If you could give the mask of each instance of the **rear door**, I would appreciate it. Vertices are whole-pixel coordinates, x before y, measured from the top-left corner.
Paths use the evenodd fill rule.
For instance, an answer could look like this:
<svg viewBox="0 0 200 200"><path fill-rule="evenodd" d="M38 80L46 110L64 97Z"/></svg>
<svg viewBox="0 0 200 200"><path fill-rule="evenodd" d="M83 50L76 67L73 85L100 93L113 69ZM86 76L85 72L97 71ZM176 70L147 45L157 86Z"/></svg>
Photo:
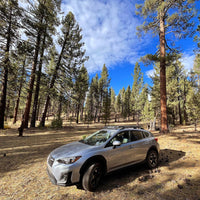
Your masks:
<svg viewBox="0 0 200 200"><path fill-rule="evenodd" d="M131 150L132 154L131 153L132 159L134 162L138 162L143 161L146 157L147 152L149 147L148 140L143 133L143 131L139 130L134 130L130 131L130 141L131 139L130 146Z"/></svg>

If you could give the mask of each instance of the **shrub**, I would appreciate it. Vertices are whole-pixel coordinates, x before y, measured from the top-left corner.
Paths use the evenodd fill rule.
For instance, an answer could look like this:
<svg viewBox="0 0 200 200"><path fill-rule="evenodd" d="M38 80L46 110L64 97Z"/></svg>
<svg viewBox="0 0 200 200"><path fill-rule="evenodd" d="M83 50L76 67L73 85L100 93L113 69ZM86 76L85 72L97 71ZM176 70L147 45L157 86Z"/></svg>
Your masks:
<svg viewBox="0 0 200 200"><path fill-rule="evenodd" d="M56 118L52 120L54 121L51 122L51 128L62 128L63 122L64 121L60 118Z"/></svg>

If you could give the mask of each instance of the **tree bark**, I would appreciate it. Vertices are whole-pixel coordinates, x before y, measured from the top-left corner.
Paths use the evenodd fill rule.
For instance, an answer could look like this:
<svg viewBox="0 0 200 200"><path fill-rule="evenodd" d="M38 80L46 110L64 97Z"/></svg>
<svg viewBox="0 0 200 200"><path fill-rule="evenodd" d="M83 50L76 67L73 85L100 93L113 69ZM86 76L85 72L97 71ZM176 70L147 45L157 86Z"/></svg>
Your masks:
<svg viewBox="0 0 200 200"><path fill-rule="evenodd" d="M161 111L161 133L168 133L167 116L167 109L166 92L166 73L165 56L165 23L163 14L161 11L160 16L160 93ZM164 3L164 0L163 1Z"/></svg>
<svg viewBox="0 0 200 200"><path fill-rule="evenodd" d="M7 31L7 37L6 46L5 55L5 59L3 63L4 63L4 70L2 84L1 94L0 107L0 129L4 129L4 120L5 114L6 102L7 92L8 74L8 70L10 66L10 62L9 57L11 41L11 35L12 17L12 7L11 7L9 19L9 25Z"/></svg>
<svg viewBox="0 0 200 200"><path fill-rule="evenodd" d="M62 96L60 94L59 101L58 114L57 118L58 116L58 119L61 119L62 107Z"/></svg>
<svg viewBox="0 0 200 200"><path fill-rule="evenodd" d="M20 127L23 131L24 128L28 128L28 123L30 110L32 97L34 85L35 79L35 75L37 63L38 56L39 52L41 37L41 33L39 32L37 36L37 40L35 50L34 58L32 66L31 75L29 84L29 88L27 98L26 105L24 113L24 116Z"/></svg>
<svg viewBox="0 0 200 200"><path fill-rule="evenodd" d="M78 125L79 121L79 116L80 108L80 104L78 102L77 109L76 116L77 114L76 118L76 122Z"/></svg>
<svg viewBox="0 0 200 200"><path fill-rule="evenodd" d="M188 119L187 118L186 105L186 95L185 82L185 77L184 79L184 94L183 107L184 121L184 125L187 123Z"/></svg>
<svg viewBox="0 0 200 200"><path fill-rule="evenodd" d="M22 71L20 82L20 84L18 94L17 102L16 103L14 117L13 124L15 124L17 120L18 111L21 94L21 92L23 84L23 78L25 73L25 69L26 57L24 59Z"/></svg>
<svg viewBox="0 0 200 200"><path fill-rule="evenodd" d="M45 46L46 36L46 30L45 30L42 46L39 65L37 76L36 86L34 100L32 112L31 125L29 126L34 127L35 127L36 119L37 110L38 104L38 99L39 95L40 87L41 74L43 61L44 55Z"/></svg>

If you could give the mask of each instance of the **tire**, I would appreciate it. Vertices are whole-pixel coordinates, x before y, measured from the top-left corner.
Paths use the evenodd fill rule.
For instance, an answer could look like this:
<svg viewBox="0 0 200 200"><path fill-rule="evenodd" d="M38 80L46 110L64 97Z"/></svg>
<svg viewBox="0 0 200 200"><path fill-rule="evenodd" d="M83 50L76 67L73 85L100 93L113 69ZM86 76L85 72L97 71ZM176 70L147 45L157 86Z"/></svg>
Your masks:
<svg viewBox="0 0 200 200"><path fill-rule="evenodd" d="M103 175L103 169L101 164L99 163L94 163L90 165L85 172L82 179L82 185L84 190L87 190L92 192L96 190L97 186L98 187Z"/></svg>
<svg viewBox="0 0 200 200"><path fill-rule="evenodd" d="M147 155L146 160L146 161L148 168L152 169L157 167L158 165L158 155L157 151L153 150L150 150Z"/></svg>

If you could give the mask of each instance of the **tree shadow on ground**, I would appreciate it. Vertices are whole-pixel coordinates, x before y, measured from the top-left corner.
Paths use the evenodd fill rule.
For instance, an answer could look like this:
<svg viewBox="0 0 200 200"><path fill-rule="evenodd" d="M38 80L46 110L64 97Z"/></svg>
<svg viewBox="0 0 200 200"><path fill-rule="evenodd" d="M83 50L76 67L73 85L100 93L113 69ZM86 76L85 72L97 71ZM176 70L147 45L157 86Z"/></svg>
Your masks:
<svg viewBox="0 0 200 200"><path fill-rule="evenodd" d="M142 176L146 176L148 180L148 175L151 174L152 171L148 169L145 163L141 163L133 166L118 170L111 173L104 177L103 184L101 185L97 191L105 191L120 187L129 183ZM169 166L169 164L177 160L178 160L186 155L186 153L182 151L180 151L169 149L163 149L160 151L159 164L158 168L162 166ZM156 171L159 173L159 170ZM150 175L149 178L151 178Z"/></svg>
<svg viewBox="0 0 200 200"><path fill-rule="evenodd" d="M0 170L0 174L1 178L5 173L15 170L19 169L21 167L25 167L30 164L38 162L42 162L47 159L48 154L53 150L58 147L65 144L82 139L82 135L91 134L94 130L94 129L72 128L74 129L64 128L57 130L48 130L32 129L28 130L24 137L17 137L13 132L8 134L4 136L0 136L0 157L1 161Z"/></svg>

